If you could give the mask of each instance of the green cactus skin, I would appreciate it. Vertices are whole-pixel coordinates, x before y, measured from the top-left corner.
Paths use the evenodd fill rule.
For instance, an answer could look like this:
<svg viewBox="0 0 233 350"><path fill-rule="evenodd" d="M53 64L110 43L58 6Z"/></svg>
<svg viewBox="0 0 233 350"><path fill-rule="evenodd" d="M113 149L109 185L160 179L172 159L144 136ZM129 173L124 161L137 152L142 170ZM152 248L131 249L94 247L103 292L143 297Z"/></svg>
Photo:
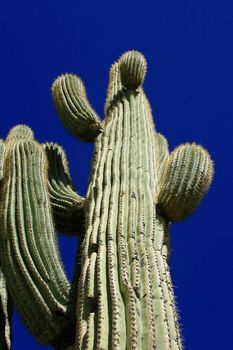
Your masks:
<svg viewBox="0 0 233 350"><path fill-rule="evenodd" d="M13 309L12 301L8 291L5 276L2 269L1 265L1 261L0 264L0 349L6 350L10 350L11 346L11 321Z"/></svg>
<svg viewBox="0 0 233 350"><path fill-rule="evenodd" d="M147 63L143 55L141 53L139 56L137 51L131 51L124 54L121 59L120 69L121 77L121 81L123 85L129 89L131 89L135 90L141 85L144 80L146 73L147 67Z"/></svg>
<svg viewBox="0 0 233 350"><path fill-rule="evenodd" d="M7 287L5 276L2 269L1 264L0 265L0 349L7 350L11 349L11 329L12 307L12 302L8 292Z"/></svg>
<svg viewBox="0 0 233 350"><path fill-rule="evenodd" d="M59 232L63 232L67 234L77 234L77 229L79 235L84 234L84 198L78 195L72 182L69 172L68 164L65 153L62 147L55 143L51 142L48 142L42 146L48 158L48 188L53 211L53 216L56 228Z"/></svg>
<svg viewBox="0 0 233 350"><path fill-rule="evenodd" d="M5 157L5 145L3 140L0 140L0 182L2 181L4 173L4 169Z"/></svg>
<svg viewBox="0 0 233 350"><path fill-rule="evenodd" d="M192 144L186 144L178 146L171 154L167 160L165 166L164 174L161 178L161 187L159 197L160 208L162 209L163 214L168 221L176 221L183 220L188 215L195 210L202 198L204 193L209 187L213 177L213 164L209 155L203 147L194 143Z"/></svg>
<svg viewBox="0 0 233 350"><path fill-rule="evenodd" d="M158 184L156 171L158 167L154 127L148 103L140 87L137 91L124 89L120 80L120 62L112 66L111 81L112 90L108 94L115 97L105 106L107 110L104 133L96 139L96 163L92 166L95 170L89 188L87 199L88 206L87 211L87 228L83 248L83 257L78 302L77 317L78 321L76 345L77 349L156 349L181 349L181 343L170 277L166 259L163 255L162 249L166 224L162 217L156 216L156 200L158 193ZM96 299L97 308L93 309L93 299ZM92 245L99 247L93 253ZM131 86L133 78L130 73ZM136 78L138 86L138 73Z"/></svg>
<svg viewBox="0 0 233 350"><path fill-rule="evenodd" d="M11 298L8 291L5 276L2 268L1 257L1 248L0 251L0 349L5 350L10 350L11 344L11 322L13 307ZM0 183L3 177L4 171L5 149L5 145L3 141L4 140L0 140Z"/></svg>
<svg viewBox="0 0 233 350"><path fill-rule="evenodd" d="M142 89L142 85L146 72L146 62L144 57L135 50L124 54L111 68L109 85L105 108L106 119L103 123L103 132L96 137L94 157L85 207L86 219L86 231L82 247L82 262L78 293L77 324L75 349L160 349L182 349L182 344L168 263L169 257L169 234L170 208L174 209L173 202L174 190L178 185L180 193L175 201L176 211L173 219L182 219L179 210L186 215L193 211L208 188L212 178L212 167L210 158L205 150L195 146L198 160L194 157L186 157L189 166L183 164L181 159L178 163L174 161L176 150L170 156L166 139L155 131L150 107ZM67 96L55 81L58 90L54 98L57 111L62 103L56 100L58 95L62 102ZM190 181L181 181L184 174L191 175ZM65 74L63 80L74 79ZM63 104L62 115L69 112L64 110L65 105ZM75 91L68 90L71 94ZM185 145L185 150L190 147ZM69 96L70 100L75 97Z"/></svg>
<svg viewBox="0 0 233 350"><path fill-rule="evenodd" d="M40 343L55 343L57 339L67 329L66 309L70 287L63 270L58 252L53 225L47 185L47 160L42 147L31 138L27 139L28 128L24 126L25 132L19 135L18 130L23 127L19 126L12 129L10 135L17 135L13 138L8 136L6 144L6 153L4 175L1 191L1 223L2 227L1 238L3 268L11 295L25 323Z"/></svg>
<svg viewBox="0 0 233 350"><path fill-rule="evenodd" d="M158 182L160 183L164 173L166 166L165 166L167 162L165 161L168 159L169 155L169 150L167 141L165 137L160 133L157 133L156 131L156 140L158 144Z"/></svg>
<svg viewBox="0 0 233 350"><path fill-rule="evenodd" d="M32 131L25 126L18 126L11 130L6 140L6 156L4 164L4 175L1 188L1 259L4 273L11 296L29 329L40 342L52 344L56 349L77 350L152 350L182 350L182 344L169 265L170 221L180 220L193 212L209 188L213 175L213 165L207 150L195 144L187 144L179 146L170 154L167 142L163 135L155 131L151 109L142 87L147 68L145 57L137 51L128 51L111 67L109 84L105 107L105 119L102 123L87 100L85 89L79 77L71 74L66 74L57 78L52 87L53 100L61 121L73 136L85 141L96 141L87 195L84 200L77 193L71 180L64 151L57 144L51 143L40 145L34 140ZM74 276L70 287L64 274L56 245L54 227L66 229L70 233L80 234L80 245L76 256ZM85 218L84 235L82 235L83 216Z"/></svg>
<svg viewBox="0 0 233 350"><path fill-rule="evenodd" d="M101 121L98 115L94 111L88 101L86 94L85 88L80 78L75 75L67 74L57 78L54 82L52 87L52 91L54 102L60 118L65 128L67 128L72 135L84 141L93 141L98 134L102 131Z"/></svg>

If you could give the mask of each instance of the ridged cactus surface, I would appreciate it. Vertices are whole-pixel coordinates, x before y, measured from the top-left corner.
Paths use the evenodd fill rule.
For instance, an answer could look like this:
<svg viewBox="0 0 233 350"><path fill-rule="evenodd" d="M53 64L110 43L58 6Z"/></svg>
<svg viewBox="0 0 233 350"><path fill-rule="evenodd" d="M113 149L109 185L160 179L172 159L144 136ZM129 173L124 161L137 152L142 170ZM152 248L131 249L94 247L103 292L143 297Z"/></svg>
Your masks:
<svg viewBox="0 0 233 350"><path fill-rule="evenodd" d="M2 146L1 185L1 235L0 256L2 263L2 275L5 279L10 295L28 328L40 342L52 344L56 349L103 350L183 349L169 267L169 223L180 220L193 212L210 186L213 174L213 164L207 151L195 143L180 145L170 154L165 137L156 131L150 106L142 87L147 68L146 60L142 54L136 51L127 51L111 68L109 85L105 106L105 118L102 122L88 102L84 86L79 77L68 73L58 77L53 84L52 91L56 109L62 122L72 135L85 141L96 141L88 190L86 198L79 197L71 180L65 153L57 143L48 143L41 145L35 141L32 131L27 126L18 126L12 129ZM56 243L55 229L70 234L79 234L81 243L77 252L74 276L70 286L65 276ZM5 321L9 323L6 308L5 288L0 294L1 307L4 313ZM10 342L8 325L8 333L0 332L2 342Z"/></svg>

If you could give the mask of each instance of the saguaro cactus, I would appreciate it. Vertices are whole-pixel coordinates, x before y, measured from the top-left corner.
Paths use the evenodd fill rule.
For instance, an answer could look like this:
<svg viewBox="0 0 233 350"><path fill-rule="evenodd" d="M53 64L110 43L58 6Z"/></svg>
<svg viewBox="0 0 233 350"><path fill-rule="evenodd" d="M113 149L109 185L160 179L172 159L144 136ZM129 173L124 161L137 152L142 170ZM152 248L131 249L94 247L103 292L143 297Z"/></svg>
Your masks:
<svg viewBox="0 0 233 350"><path fill-rule="evenodd" d="M5 294L9 294L29 329L40 342L53 345L57 349L71 348L76 350L105 349L159 349L183 349L169 268L169 223L183 219L195 209L210 186L213 173L213 164L207 151L197 144L182 144L169 154L166 138L155 130L150 106L142 87L147 65L144 56L136 51L128 51L111 68L109 85L105 107L105 120L101 121L88 101L83 83L76 75L66 74L57 78L51 88L56 109L63 124L73 136L85 141L96 141L87 195L85 199L78 195L70 177L65 154L62 148L55 143L38 144L34 139L32 131L27 126L15 126L2 146L0 169L1 174L1 250L0 283L6 280L5 287L0 290L0 305L6 327L1 324L1 344L10 349L9 316ZM55 229L71 234L79 234L82 242L77 253L74 277L70 286L63 272L55 237Z"/></svg>

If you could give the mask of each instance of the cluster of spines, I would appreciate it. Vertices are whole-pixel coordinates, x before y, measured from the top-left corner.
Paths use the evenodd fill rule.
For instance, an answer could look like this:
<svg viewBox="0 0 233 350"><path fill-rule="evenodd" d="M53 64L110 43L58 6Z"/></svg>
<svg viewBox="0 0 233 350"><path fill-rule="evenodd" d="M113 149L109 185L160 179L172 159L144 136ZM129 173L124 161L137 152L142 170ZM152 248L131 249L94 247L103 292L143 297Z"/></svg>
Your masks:
<svg viewBox="0 0 233 350"><path fill-rule="evenodd" d="M47 187L47 159L41 146L31 137L27 137L31 130L25 126L17 126L11 130L10 134L6 141L6 152L4 172L4 176L1 187L1 253L3 268L11 295L25 323L37 340L43 343L55 343L59 337L60 341L67 330L66 309L70 287L63 270L58 251L53 225L51 209Z"/></svg>

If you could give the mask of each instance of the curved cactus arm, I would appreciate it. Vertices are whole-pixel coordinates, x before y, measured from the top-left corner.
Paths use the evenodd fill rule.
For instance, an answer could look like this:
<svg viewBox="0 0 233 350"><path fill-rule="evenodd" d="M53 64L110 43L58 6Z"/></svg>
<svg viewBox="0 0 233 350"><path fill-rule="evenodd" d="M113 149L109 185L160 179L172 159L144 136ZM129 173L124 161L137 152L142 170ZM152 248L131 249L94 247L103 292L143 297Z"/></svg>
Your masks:
<svg viewBox="0 0 233 350"><path fill-rule="evenodd" d="M52 86L52 95L56 110L59 116L61 121L66 129L74 136L79 139L87 142L94 141L97 135L102 132L101 121L99 117L95 112L88 101L84 85L80 78L78 76L71 74L65 74L58 77L54 82Z"/></svg>
<svg viewBox="0 0 233 350"><path fill-rule="evenodd" d="M47 159L41 146L31 138L27 137L29 128L24 126L24 134L21 126L17 126L10 131L14 137L7 138L4 176L1 186L1 201L0 205L1 219L1 244L2 248L1 259L4 272L9 290L14 302L26 325L39 342L45 344L62 344L67 341L66 333L69 327L66 316L66 310L70 286L64 273L58 250L53 224L49 196L47 189ZM69 343L64 345L72 344L72 338ZM18 134L19 128L21 132Z"/></svg>
<svg viewBox="0 0 233 350"><path fill-rule="evenodd" d="M201 146L194 143L190 144L182 144L173 151L167 159L163 176L160 181L160 189L158 203L164 217L169 221L178 221L183 219L194 211L209 188L213 177L213 163L207 151Z"/></svg>
<svg viewBox="0 0 233 350"><path fill-rule="evenodd" d="M42 145L47 156L48 162L48 189L53 211L53 216L57 231L68 234L82 234L84 231L84 204L85 200L83 197L79 196L71 179L68 166L66 155L62 147L55 143L51 142Z"/></svg>

